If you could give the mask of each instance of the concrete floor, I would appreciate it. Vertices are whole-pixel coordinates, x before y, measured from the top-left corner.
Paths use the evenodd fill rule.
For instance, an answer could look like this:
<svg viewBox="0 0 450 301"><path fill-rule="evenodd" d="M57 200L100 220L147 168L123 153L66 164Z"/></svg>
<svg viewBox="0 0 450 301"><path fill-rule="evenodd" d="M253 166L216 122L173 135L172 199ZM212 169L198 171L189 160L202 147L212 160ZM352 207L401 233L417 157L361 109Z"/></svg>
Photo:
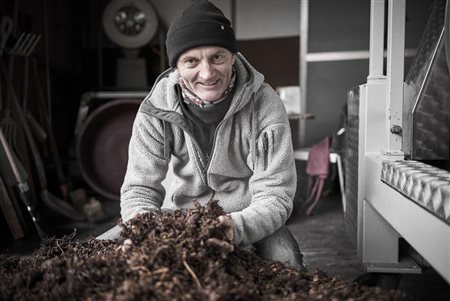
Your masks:
<svg viewBox="0 0 450 301"><path fill-rule="evenodd" d="M312 216L306 216L304 212L307 211L302 207L303 197L297 197L294 211L288 222L288 226L294 234L304 254L304 262L309 271L319 269L331 276L337 276L353 282L359 276L367 276L365 269L357 254L356 248L349 239L345 231L344 218L340 196L339 192L334 192L321 198ZM450 286L432 267L424 270L421 274L402 274L397 288L404 292L413 300L421 300L425 301L432 300L450 300Z"/></svg>
<svg viewBox="0 0 450 301"><path fill-rule="evenodd" d="M365 272L360 260L357 258L356 249L348 238L344 226L344 221L340 199L338 194L333 194L328 196L322 197L315 209L312 216L305 216L305 208L301 207L302 200L296 200L294 211L287 224L296 238L304 255L304 262L309 271L319 269L330 275L339 276L348 280L352 280L358 276Z"/></svg>

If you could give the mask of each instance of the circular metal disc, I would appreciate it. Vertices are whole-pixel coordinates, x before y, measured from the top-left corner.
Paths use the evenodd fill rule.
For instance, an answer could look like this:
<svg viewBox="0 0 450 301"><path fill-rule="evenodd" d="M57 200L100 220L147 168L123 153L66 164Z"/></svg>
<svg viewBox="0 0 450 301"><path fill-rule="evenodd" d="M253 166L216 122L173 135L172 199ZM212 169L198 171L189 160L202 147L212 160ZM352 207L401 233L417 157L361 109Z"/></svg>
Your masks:
<svg viewBox="0 0 450 301"><path fill-rule="evenodd" d="M112 0L105 8L103 14L103 25L106 35L117 45L124 48L138 48L143 46L151 41L156 33L158 26L158 17L152 5L147 0Z"/></svg>
<svg viewBox="0 0 450 301"><path fill-rule="evenodd" d="M128 158L128 146L131 135L133 123L140 104L142 100L134 99L117 99L106 103L97 108L89 116L83 126L77 139L76 149L77 159L81 174L88 185L96 192L110 200L119 200L120 194L120 189L125 175Z"/></svg>

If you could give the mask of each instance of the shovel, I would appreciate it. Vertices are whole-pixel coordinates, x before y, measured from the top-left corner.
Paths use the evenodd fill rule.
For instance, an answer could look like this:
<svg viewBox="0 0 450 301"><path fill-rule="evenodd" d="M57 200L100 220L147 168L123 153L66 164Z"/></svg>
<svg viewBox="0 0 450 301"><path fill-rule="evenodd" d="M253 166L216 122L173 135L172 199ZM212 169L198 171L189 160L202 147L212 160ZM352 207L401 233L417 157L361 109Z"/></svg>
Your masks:
<svg viewBox="0 0 450 301"><path fill-rule="evenodd" d="M44 169L44 165L37 146L25 116L20 105L16 94L7 73L4 63L0 59L0 68L6 83L6 85L12 100L12 104L13 108L16 112L20 122L23 126L26 138L28 142L36 168L37 174L41 189L40 197L46 206L54 211L63 215L64 216L76 221L83 221L86 219L85 215L78 211L69 204L53 195L47 190L47 181Z"/></svg>
<svg viewBox="0 0 450 301"><path fill-rule="evenodd" d="M22 176L24 171L23 167L19 167L19 163L13 154L9 146L1 128L0 129L0 152L1 164L0 168L3 175L7 178L11 185L15 187L19 195L21 200L25 205L28 211L39 236L41 240L44 240L47 236L40 226L38 218L29 200L29 188L25 177Z"/></svg>

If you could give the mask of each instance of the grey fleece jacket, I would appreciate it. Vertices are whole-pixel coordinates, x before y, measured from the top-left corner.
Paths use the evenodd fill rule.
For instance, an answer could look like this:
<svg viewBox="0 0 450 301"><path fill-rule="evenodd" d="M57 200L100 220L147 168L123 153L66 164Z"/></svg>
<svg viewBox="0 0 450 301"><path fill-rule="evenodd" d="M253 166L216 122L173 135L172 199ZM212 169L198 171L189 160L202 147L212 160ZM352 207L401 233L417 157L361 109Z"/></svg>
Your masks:
<svg viewBox="0 0 450 301"><path fill-rule="evenodd" d="M160 75L152 89L141 105L136 117L129 146L129 155L127 169L121 191L121 218L126 221L139 213L160 208L167 192L174 208L192 208L194 200L201 204L205 204L212 198L219 201L219 205L230 215L234 223L234 243L243 246L249 245L273 233L285 223L292 211L297 179L294 160L290 128L284 105L274 90L264 81L264 77L249 64L239 52L236 58L235 67L237 74L234 93L229 110L216 129L211 156L208 161L188 126L179 104L179 91L176 87L180 75L176 69L170 69ZM170 159L175 179L168 191L161 185L168 171Z"/></svg>

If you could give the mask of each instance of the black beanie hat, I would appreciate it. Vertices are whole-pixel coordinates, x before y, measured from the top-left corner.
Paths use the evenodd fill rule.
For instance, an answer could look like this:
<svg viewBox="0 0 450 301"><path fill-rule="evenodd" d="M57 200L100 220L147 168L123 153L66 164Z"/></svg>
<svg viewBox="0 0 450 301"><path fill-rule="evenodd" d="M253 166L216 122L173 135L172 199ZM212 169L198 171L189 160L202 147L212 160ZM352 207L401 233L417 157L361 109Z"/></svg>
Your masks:
<svg viewBox="0 0 450 301"><path fill-rule="evenodd" d="M205 46L219 46L228 49L233 53L237 52L235 35L230 22L217 7L208 1L203 0L196 1L182 11L173 21L167 33L166 46L170 66L175 68L179 56L185 51L196 47Z"/></svg>

